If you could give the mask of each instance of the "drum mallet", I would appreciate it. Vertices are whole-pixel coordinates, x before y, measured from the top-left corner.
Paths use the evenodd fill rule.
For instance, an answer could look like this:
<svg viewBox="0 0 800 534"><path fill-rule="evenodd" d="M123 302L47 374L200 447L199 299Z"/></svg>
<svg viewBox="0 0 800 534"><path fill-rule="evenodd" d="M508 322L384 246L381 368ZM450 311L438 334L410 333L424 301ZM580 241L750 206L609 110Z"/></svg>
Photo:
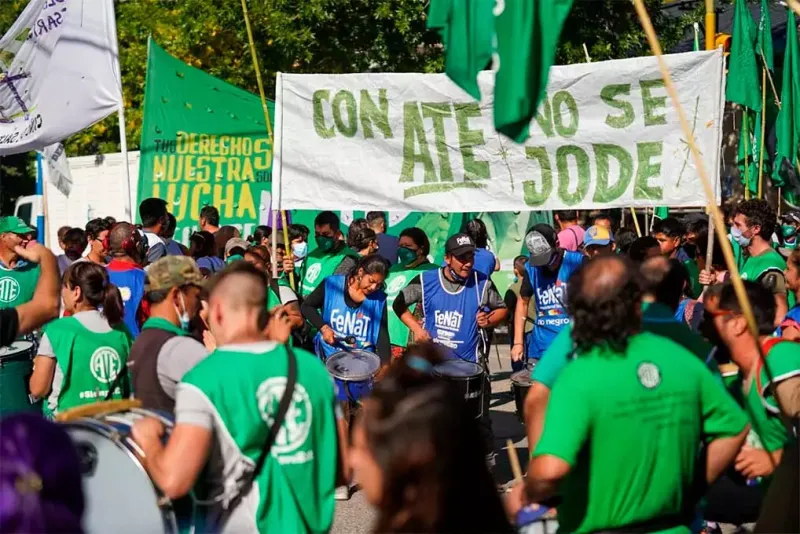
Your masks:
<svg viewBox="0 0 800 534"><path fill-rule="evenodd" d="M511 468L514 479L516 483L523 483L523 476L517 452L515 447L511 439L507 439L507 450L509 458Z"/></svg>

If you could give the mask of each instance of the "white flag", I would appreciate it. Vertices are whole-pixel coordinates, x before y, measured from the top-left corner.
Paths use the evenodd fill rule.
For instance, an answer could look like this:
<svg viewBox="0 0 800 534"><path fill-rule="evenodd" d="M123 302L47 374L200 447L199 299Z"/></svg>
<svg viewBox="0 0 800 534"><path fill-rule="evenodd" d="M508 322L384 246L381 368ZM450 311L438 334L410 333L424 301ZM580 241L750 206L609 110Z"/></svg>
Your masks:
<svg viewBox="0 0 800 534"><path fill-rule="evenodd" d="M47 166L48 176L51 183L63 194L68 197L70 194L73 182L68 161L63 144L59 143L45 147L41 152L43 160Z"/></svg>
<svg viewBox="0 0 800 534"><path fill-rule="evenodd" d="M52 145L108 116L120 107L121 97L113 0L32 0L0 41L0 156L33 150L40 150Z"/></svg>

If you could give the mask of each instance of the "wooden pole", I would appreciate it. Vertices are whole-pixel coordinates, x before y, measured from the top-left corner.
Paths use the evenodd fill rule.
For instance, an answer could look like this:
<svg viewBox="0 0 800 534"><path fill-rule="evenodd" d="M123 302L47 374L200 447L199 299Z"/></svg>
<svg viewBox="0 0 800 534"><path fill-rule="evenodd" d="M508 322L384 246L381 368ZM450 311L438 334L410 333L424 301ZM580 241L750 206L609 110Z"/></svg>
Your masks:
<svg viewBox="0 0 800 534"><path fill-rule="evenodd" d="M777 215L779 219L781 215L782 199L782 188L779 186L777 189Z"/></svg>
<svg viewBox="0 0 800 534"><path fill-rule="evenodd" d="M787 5L798 15L800 15L800 2L797 1L799 0L787 0Z"/></svg>
<svg viewBox="0 0 800 534"><path fill-rule="evenodd" d="M521 468L517 452L511 439L507 439L507 450L509 457L510 464L512 471L512 473L516 483L521 483L523 479L522 471Z"/></svg>
<svg viewBox="0 0 800 534"><path fill-rule="evenodd" d="M765 146L765 132L766 110L766 67L762 67L762 105L760 131L760 144L758 178L758 184L757 189L758 199L762 199L763 175L763 169Z"/></svg>
<svg viewBox="0 0 800 534"><path fill-rule="evenodd" d="M631 207L630 210L631 214L637 234L638 237L641 238L642 234L640 226L638 221L634 207Z"/></svg>
<svg viewBox="0 0 800 534"><path fill-rule="evenodd" d="M247 0L241 0L246 29L252 61L254 68L266 126L270 146L274 148L273 135L267 102L264 89L250 21L247 5ZM285 252L287 256L291 254L291 247L288 238L287 218L285 212L281 209L281 217L283 228ZM273 263L273 276L277 276L277 258L276 239L273 237L272 265ZM289 271L289 281L292 288L295 289L294 271ZM273 236L277 230L276 225L276 216L273 209Z"/></svg>
<svg viewBox="0 0 800 534"><path fill-rule="evenodd" d="M706 262L706 270L710 270L713 262L713 252L715 241L715 234L714 230L715 222L714 218L710 216L709 219L708 235L707 239Z"/></svg>
<svg viewBox="0 0 800 534"><path fill-rule="evenodd" d="M745 185L745 199L750 200L749 162L751 154L750 155L749 140L749 135L748 112L746 108L742 108L742 127L739 135L744 135L745 155L744 165Z"/></svg>

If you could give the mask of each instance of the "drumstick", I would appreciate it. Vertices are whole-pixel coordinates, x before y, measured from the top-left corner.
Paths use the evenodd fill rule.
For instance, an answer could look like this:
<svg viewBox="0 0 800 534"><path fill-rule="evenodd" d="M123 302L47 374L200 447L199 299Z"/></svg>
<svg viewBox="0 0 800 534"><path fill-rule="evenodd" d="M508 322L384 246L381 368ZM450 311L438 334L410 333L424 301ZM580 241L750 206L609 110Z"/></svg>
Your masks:
<svg viewBox="0 0 800 534"><path fill-rule="evenodd" d="M513 476L516 483L523 483L523 477L521 468L517 452L511 439L507 439L507 451L508 453Z"/></svg>

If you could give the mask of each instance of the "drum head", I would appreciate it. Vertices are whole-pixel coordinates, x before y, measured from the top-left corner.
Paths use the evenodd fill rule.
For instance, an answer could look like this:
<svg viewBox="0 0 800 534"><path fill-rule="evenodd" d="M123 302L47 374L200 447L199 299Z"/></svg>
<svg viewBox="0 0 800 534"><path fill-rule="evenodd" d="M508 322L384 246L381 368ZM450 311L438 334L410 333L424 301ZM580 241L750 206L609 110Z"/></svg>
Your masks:
<svg viewBox="0 0 800 534"><path fill-rule="evenodd" d="M82 476L86 505L83 522L87 534L137 532L166 532L171 521L162 512L158 504L158 496L148 475L130 451L121 443L114 441L102 432L103 424L98 422L95 430L88 424L66 423L64 427L78 450L83 472Z"/></svg>
<svg viewBox="0 0 800 534"><path fill-rule="evenodd" d="M33 342L22 340L18 340L5 347L0 348L0 359L12 357L27 353L31 353L33 350Z"/></svg>
<svg viewBox="0 0 800 534"><path fill-rule="evenodd" d="M531 382L531 371L526 368L511 375L510 379L514 384L522 386L530 386Z"/></svg>
<svg viewBox="0 0 800 534"><path fill-rule="evenodd" d="M458 359L451 359L434 366L434 374L438 376L459 379L464 379L474 377L483 374L483 368L478 364Z"/></svg>
<svg viewBox="0 0 800 534"><path fill-rule="evenodd" d="M381 363L380 359L376 354L364 351L355 350L338 352L332 355L326 360L325 364L328 371L331 375L343 381L350 382L362 381L372 378L378 373Z"/></svg>

